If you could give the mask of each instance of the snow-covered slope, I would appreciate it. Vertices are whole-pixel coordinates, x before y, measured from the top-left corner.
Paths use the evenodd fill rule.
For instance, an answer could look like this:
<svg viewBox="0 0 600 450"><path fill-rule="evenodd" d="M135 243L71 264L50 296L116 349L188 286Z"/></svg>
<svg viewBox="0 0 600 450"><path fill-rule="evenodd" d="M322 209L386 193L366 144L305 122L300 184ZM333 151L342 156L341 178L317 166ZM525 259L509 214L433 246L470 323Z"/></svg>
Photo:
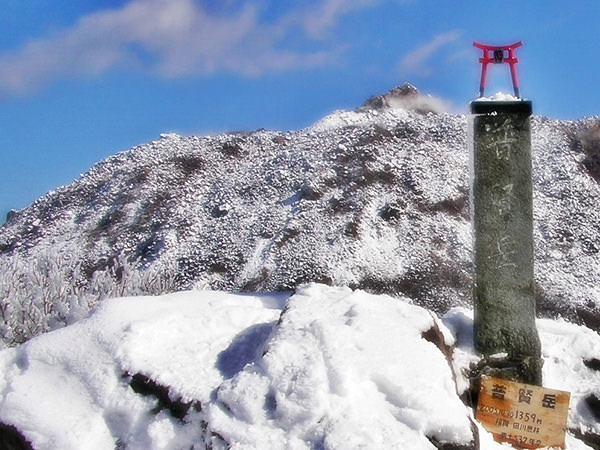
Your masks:
<svg viewBox="0 0 600 450"><path fill-rule="evenodd" d="M442 320L405 300L317 284L302 285L294 294L246 295L207 291L190 291L158 297L123 298L105 301L90 318L36 338L20 346L0 352L0 422L15 427L38 450L187 449L347 449L503 449L482 429L477 429L470 410L458 398L466 386L464 378L469 362L477 360L471 348L472 320L467 309L452 309ZM572 392L567 450L589 448L575 436L600 434L600 425L588 406L590 395L600 393L600 373L591 366L600 352L600 336L586 328L558 320L538 320L543 347L545 385Z"/></svg>
<svg viewBox="0 0 600 450"><path fill-rule="evenodd" d="M471 289L471 227L469 217L468 117L431 111L431 103L410 88L401 88L371 99L356 111L338 111L304 130L289 132L259 131L200 137L169 135L101 161L74 183L57 189L24 210L12 213L0 230L0 336L11 347L0 351L0 446L33 444L36 449L436 449L504 449L474 423L471 410L463 404L470 364L478 360L472 348ZM582 323L600 332L600 216L596 204L600 194L600 121L595 118L569 122L533 117L533 143L537 297L541 315L567 318L537 320L543 348L545 386L572 392L566 449L598 448L600 439L600 336ZM186 288L194 289L169 295L131 297L143 294L160 294Z"/></svg>
<svg viewBox="0 0 600 450"><path fill-rule="evenodd" d="M410 90L411 102L393 100L403 89L372 99L356 111L337 111L304 130L289 132L259 131L200 137L169 135L101 161L74 183L60 188L35 202L31 207L14 213L0 229L0 308L4 323L0 330L3 340L10 345L83 317L98 299L121 295L158 294L192 286L231 291L285 291L310 281L411 298L418 304L442 314L452 306L469 305L471 294L471 229L469 217L468 117L430 111ZM536 282L540 311L547 316L560 315L597 328L600 323L600 236L600 212L596 206L600 193L598 119L569 122L536 117L532 118L535 198ZM418 110L401 109L408 105Z"/></svg>

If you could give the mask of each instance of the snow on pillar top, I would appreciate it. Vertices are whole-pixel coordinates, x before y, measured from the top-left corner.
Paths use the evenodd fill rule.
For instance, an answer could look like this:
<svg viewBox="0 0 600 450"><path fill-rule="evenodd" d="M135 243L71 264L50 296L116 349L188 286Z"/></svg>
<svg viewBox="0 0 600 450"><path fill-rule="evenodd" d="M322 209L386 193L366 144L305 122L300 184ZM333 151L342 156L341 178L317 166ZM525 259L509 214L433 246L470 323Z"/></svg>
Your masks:
<svg viewBox="0 0 600 450"><path fill-rule="evenodd" d="M495 98L498 94L491 98L480 98L470 103L470 109L472 114L515 114L529 116L532 114L532 102L528 100L523 100L510 96L510 99L504 98L497 100Z"/></svg>

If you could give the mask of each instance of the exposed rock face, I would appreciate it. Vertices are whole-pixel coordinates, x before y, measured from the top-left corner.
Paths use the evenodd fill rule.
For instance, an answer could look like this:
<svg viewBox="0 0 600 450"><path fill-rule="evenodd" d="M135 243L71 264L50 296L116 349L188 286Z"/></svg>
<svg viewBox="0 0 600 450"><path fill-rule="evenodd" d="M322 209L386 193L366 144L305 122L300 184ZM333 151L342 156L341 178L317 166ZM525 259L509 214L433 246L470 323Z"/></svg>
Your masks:
<svg viewBox="0 0 600 450"><path fill-rule="evenodd" d="M584 129L578 136L579 139L574 141L576 148L584 153L585 156L582 162L585 168L596 181L600 182L600 122L591 127Z"/></svg>
<svg viewBox="0 0 600 450"><path fill-rule="evenodd" d="M424 99L412 86L404 85L354 111L337 111L304 130L283 133L263 130L203 137L170 135L103 160L78 180L47 195L12 216L0 229L0 311L7 312L0 333L8 345L81 316L100 298L112 295L153 294L197 285L222 290L283 291L309 281L366 289L370 292L409 296L417 303L441 313L453 305L471 305L472 255L469 191L468 117L460 115L424 113L394 105L394 100ZM576 321L598 317L600 273L594 269L600 264L600 211L597 207L600 185L586 163L590 146L586 131L599 126L596 119L568 122L536 117L532 118L532 140L537 303L542 315L562 315ZM50 285L57 296L37 297L43 284ZM19 325L21 318L33 317L41 326Z"/></svg>
<svg viewBox="0 0 600 450"><path fill-rule="evenodd" d="M0 448L3 450L33 450L33 448L29 442L25 438L18 429L11 425L6 425L0 422Z"/></svg>
<svg viewBox="0 0 600 450"><path fill-rule="evenodd" d="M416 87L409 83L404 83L403 85L393 88L385 94L373 96L366 100L360 109L365 110L373 109L378 110L387 108L391 108L394 101L410 100L414 100L421 96L420 92Z"/></svg>
<svg viewBox="0 0 600 450"><path fill-rule="evenodd" d="M430 112L439 113L443 108L442 102L430 96L423 95L416 87L409 83L405 83L392 89L385 94L371 97L358 109L361 110L381 110L398 108L410 110L424 114Z"/></svg>

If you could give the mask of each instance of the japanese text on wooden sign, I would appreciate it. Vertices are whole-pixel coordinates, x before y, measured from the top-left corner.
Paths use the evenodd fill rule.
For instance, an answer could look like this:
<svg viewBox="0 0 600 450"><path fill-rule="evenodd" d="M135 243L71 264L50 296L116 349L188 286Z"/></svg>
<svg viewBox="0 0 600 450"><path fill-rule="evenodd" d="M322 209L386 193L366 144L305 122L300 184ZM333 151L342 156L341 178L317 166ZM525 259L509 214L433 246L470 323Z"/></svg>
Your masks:
<svg viewBox="0 0 600 450"><path fill-rule="evenodd" d="M565 431L569 405L570 393L489 377L482 377L476 415L476 419L482 424L485 429L493 434L496 441L501 442L508 442L518 447L525 448L553 447L564 448Z"/></svg>

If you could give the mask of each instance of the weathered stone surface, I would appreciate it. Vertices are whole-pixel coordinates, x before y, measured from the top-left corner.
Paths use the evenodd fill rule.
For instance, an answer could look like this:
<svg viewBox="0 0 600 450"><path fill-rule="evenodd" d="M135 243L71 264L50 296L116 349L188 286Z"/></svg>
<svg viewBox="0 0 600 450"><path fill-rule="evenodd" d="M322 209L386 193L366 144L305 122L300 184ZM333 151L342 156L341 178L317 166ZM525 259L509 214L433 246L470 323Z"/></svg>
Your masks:
<svg viewBox="0 0 600 450"><path fill-rule="evenodd" d="M493 368L496 375L531 384L541 384L541 354L540 343L535 324L535 314L532 191L532 179L530 123L531 102L473 102L471 107L473 114L473 160L474 164L473 193L473 223L475 234L475 278L474 297L475 319L475 347L484 357L484 367Z"/></svg>

